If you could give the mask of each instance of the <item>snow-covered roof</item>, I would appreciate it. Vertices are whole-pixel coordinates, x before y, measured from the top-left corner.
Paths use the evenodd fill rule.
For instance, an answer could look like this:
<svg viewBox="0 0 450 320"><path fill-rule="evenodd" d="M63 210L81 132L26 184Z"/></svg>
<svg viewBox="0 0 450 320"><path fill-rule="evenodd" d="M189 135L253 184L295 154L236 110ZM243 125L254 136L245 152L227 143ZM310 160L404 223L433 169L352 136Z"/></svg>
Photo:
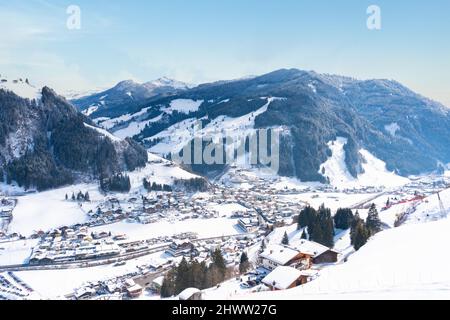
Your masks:
<svg viewBox="0 0 450 320"><path fill-rule="evenodd" d="M165 276L161 276L153 280L153 283L158 285L161 286L163 285L164 277Z"/></svg>
<svg viewBox="0 0 450 320"><path fill-rule="evenodd" d="M309 256L315 257L319 256L328 250L335 251L325 246L313 241L310 241L302 239L295 247L298 251L304 254L311 255Z"/></svg>
<svg viewBox="0 0 450 320"><path fill-rule="evenodd" d="M291 267L280 266L278 267L263 279L262 282L267 285L274 287L276 289L283 290L289 288L295 281L299 279L301 275L301 271Z"/></svg>
<svg viewBox="0 0 450 320"><path fill-rule="evenodd" d="M260 254L260 257L263 258L268 259L278 264L283 265L287 264L287 263L293 259L300 253L299 251L286 246L278 245L271 245L267 247L267 248L264 252Z"/></svg>
<svg viewBox="0 0 450 320"><path fill-rule="evenodd" d="M179 294L179 299L182 300L187 300L191 298L194 294L201 292L199 289L195 288L188 288Z"/></svg>
<svg viewBox="0 0 450 320"><path fill-rule="evenodd" d="M143 289L139 284L135 284L134 286L127 288L127 291L130 292L135 292L139 291Z"/></svg>

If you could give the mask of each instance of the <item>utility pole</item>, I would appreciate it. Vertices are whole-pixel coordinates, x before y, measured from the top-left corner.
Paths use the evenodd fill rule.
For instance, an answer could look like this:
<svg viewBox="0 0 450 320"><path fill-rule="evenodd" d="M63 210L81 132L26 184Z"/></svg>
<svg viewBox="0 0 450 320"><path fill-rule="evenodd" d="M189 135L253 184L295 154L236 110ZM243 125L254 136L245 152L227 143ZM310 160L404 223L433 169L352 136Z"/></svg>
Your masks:
<svg viewBox="0 0 450 320"><path fill-rule="evenodd" d="M444 207L443 203L440 196L440 195L439 191L437 194L439 202L439 206L441 215L441 218L445 218L446 216L446 211Z"/></svg>

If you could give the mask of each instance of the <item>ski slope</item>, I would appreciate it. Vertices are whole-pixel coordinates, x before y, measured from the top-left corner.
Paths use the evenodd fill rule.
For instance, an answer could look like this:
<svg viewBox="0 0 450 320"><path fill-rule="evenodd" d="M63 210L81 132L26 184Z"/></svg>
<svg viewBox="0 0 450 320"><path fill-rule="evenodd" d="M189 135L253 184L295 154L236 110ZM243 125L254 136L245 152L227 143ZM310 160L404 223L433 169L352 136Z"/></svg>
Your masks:
<svg viewBox="0 0 450 320"><path fill-rule="evenodd" d="M392 172L389 172L386 168L386 163L372 155L369 151L362 149L359 152L365 161L362 164L364 172L356 178L351 175L348 170L345 161L346 157L344 147L348 143L346 138L339 137L334 141L330 141L328 145L332 152L332 156L324 163L320 167L319 173L320 173L329 178L331 185L341 188L354 188L367 186L378 187L378 186L391 187L396 187L401 186L410 182L409 179L399 176Z"/></svg>

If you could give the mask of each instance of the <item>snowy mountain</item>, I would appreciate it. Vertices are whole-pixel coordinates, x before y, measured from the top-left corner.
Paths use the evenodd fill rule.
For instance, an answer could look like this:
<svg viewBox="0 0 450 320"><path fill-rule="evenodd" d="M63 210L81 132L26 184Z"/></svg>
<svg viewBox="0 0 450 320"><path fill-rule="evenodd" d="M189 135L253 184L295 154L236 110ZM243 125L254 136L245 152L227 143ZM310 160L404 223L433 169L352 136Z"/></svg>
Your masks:
<svg viewBox="0 0 450 320"><path fill-rule="evenodd" d="M147 160L147 152L139 145L130 139L120 139L113 136L108 132L95 126L90 119L80 113L62 97L46 86L40 90L34 88L25 81L18 80L13 82L3 81L0 90L0 182L15 183L26 188L34 188L41 190L48 189L70 183L82 178L89 179L103 175L107 175L144 166Z"/></svg>
<svg viewBox="0 0 450 320"><path fill-rule="evenodd" d="M71 102L81 111L86 115L94 117L112 117L126 113L134 110L144 103L149 98L160 95L174 94L192 87L185 83L163 77L159 79L141 84L131 80L122 81L112 88L107 90L72 99Z"/></svg>
<svg viewBox="0 0 450 320"><path fill-rule="evenodd" d="M358 80L346 77L327 75L293 69L283 69L261 76L206 84L174 94L154 97L131 111L126 109L115 116L99 118L96 114L90 116L100 125L122 137L133 136L144 144L152 151L163 155L180 150L196 136L215 138L250 133L258 129L278 130L281 135L280 150L281 160L279 174L283 176L296 177L304 181L336 182L342 180L342 174L336 179L332 167L324 165L331 159L340 164L340 168L347 181L354 181L366 171L371 171L366 164L376 162L378 170L372 170L371 176L375 176L380 172L405 176L438 170L450 161L450 116L447 107L417 94L395 81L387 80ZM203 173L221 172L223 168L204 166L193 168ZM345 139L340 157L331 147L340 138ZM199 132L194 132L194 125L201 118L203 129Z"/></svg>

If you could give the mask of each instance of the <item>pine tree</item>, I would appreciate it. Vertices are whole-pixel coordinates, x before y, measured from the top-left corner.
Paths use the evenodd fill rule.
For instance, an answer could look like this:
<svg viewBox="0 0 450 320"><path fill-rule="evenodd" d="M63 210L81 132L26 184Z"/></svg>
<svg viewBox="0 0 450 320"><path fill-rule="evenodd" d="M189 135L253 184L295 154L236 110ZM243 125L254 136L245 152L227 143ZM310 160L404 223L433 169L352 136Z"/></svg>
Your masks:
<svg viewBox="0 0 450 320"><path fill-rule="evenodd" d="M225 279L226 271L226 264L221 252L220 248L218 248L213 252L212 257L212 262L213 260L212 267L213 269L216 268L218 273L218 279L217 283L221 282Z"/></svg>
<svg viewBox="0 0 450 320"><path fill-rule="evenodd" d="M90 196L88 192L86 190L85 196L84 194L84 199L85 201L90 202Z"/></svg>
<svg viewBox="0 0 450 320"><path fill-rule="evenodd" d="M306 232L306 228L304 228L301 236L301 239L308 240L307 233Z"/></svg>
<svg viewBox="0 0 450 320"><path fill-rule="evenodd" d="M366 224L363 219L360 218L358 210L355 214L353 222L352 222L350 234L351 244L354 246L355 250L359 250L361 247L365 245L370 237L370 232Z"/></svg>
<svg viewBox="0 0 450 320"><path fill-rule="evenodd" d="M353 231L353 235L351 241L351 243L354 247L357 252L361 247L365 245L370 237L370 232L363 220L359 220L359 221L356 225L354 230Z"/></svg>
<svg viewBox="0 0 450 320"><path fill-rule="evenodd" d="M315 219L317 215L317 213L315 209L311 207L307 206L309 207L305 207L300 213L298 219L298 225L299 229L309 226Z"/></svg>
<svg viewBox="0 0 450 320"><path fill-rule="evenodd" d="M66 193L65 195L65 199L67 202L68 198L68 195Z"/></svg>
<svg viewBox="0 0 450 320"><path fill-rule="evenodd" d="M176 272L175 270L170 270L165 276L163 282L160 293L161 297L165 298L170 297L176 294L175 290Z"/></svg>
<svg viewBox="0 0 450 320"><path fill-rule="evenodd" d="M76 199L75 195L76 194L72 193L72 198L71 196L72 201L75 201Z"/></svg>
<svg viewBox="0 0 450 320"><path fill-rule="evenodd" d="M248 257L246 253L247 252L243 252L240 259L239 270L241 274L244 274L249 269L250 265Z"/></svg>
<svg viewBox="0 0 450 320"><path fill-rule="evenodd" d="M351 209L345 208L339 208L336 213L334 217L334 222L335 226L337 229L346 230L350 228L351 228L351 224L354 218Z"/></svg>
<svg viewBox="0 0 450 320"><path fill-rule="evenodd" d="M259 251L260 253L264 252L264 251L266 248L266 244L264 238L261 243L260 249Z"/></svg>
<svg viewBox="0 0 450 320"><path fill-rule="evenodd" d="M178 294L182 292L182 291L190 286L189 275L190 268L185 258L183 256L183 258L178 266L176 270L176 283L175 290L176 294Z"/></svg>
<svg viewBox="0 0 450 320"><path fill-rule="evenodd" d="M373 235L381 231L382 229L382 224L377 210L375 204L372 204L369 210L368 215L366 221L366 225L371 235Z"/></svg>
<svg viewBox="0 0 450 320"><path fill-rule="evenodd" d="M327 208L322 204L319 209L317 213L317 217L309 227L308 225L308 230L311 241L312 240L330 248L334 246L334 225L333 220L331 216L331 210Z"/></svg>
<svg viewBox="0 0 450 320"><path fill-rule="evenodd" d="M286 245L286 246L289 245L289 238L287 234L287 232L285 232L282 240L281 244Z"/></svg>

